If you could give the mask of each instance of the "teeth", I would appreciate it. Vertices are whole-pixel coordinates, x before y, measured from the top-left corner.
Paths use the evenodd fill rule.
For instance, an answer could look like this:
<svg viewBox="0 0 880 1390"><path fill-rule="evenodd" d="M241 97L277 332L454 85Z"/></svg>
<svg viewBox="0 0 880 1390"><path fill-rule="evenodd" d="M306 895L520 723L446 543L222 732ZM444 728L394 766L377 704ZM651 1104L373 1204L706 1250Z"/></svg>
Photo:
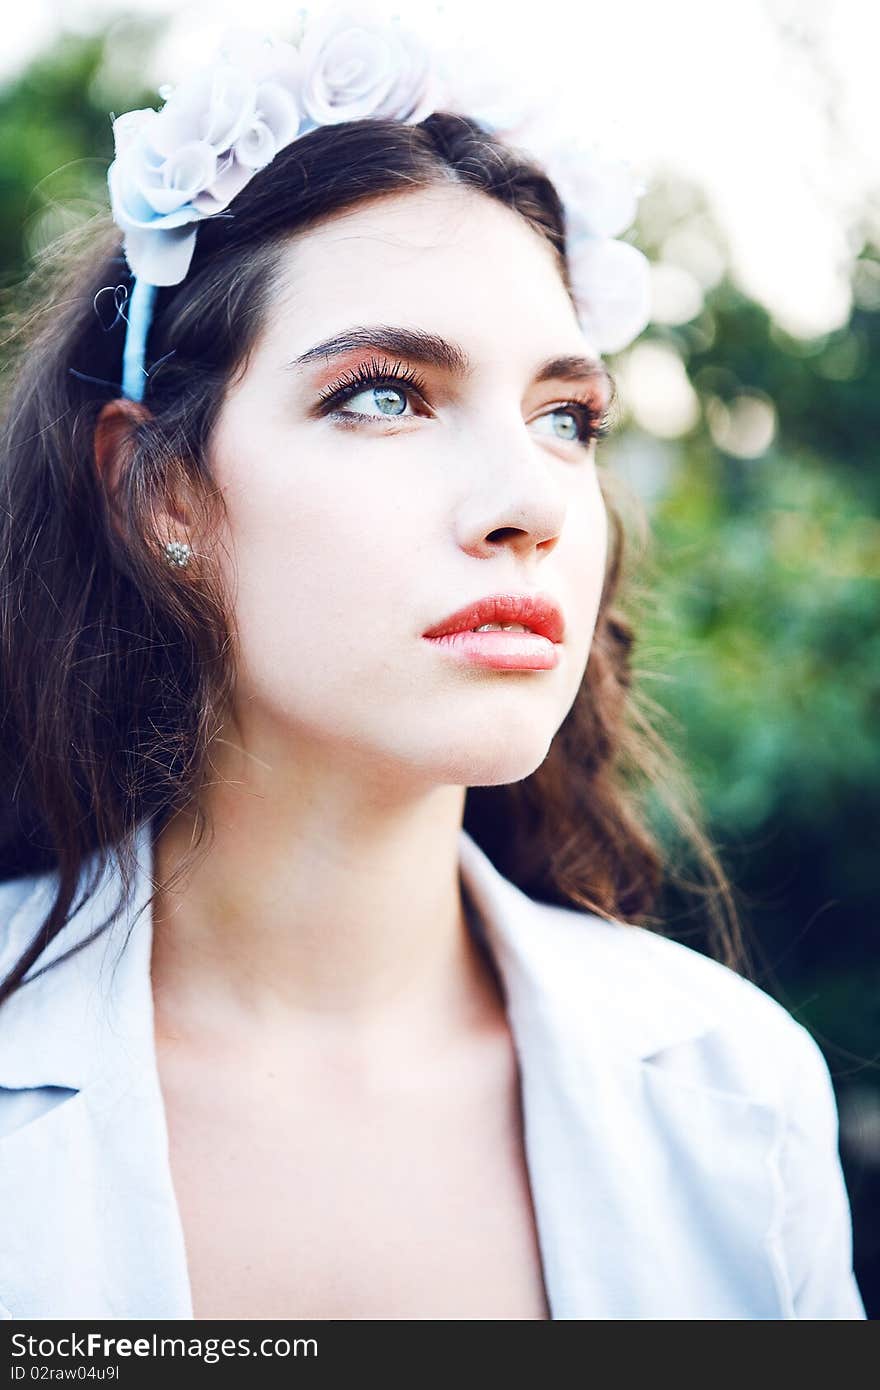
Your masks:
<svg viewBox="0 0 880 1390"><path fill-rule="evenodd" d="M512 622L510 623L489 623L471 630L475 632L497 630L531 632L532 630L521 623Z"/></svg>

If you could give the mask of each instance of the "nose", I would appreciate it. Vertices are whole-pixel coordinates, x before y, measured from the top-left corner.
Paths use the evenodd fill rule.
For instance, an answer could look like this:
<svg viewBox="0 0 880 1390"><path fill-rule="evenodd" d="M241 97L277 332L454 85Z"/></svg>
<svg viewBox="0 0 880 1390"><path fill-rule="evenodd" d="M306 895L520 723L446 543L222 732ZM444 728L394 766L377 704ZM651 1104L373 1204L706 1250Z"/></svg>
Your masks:
<svg viewBox="0 0 880 1390"><path fill-rule="evenodd" d="M494 412L495 428L487 427L487 414L483 414L482 428L472 435L465 459L465 481L458 513L459 542L467 552L483 558L506 546L523 558L532 552L550 553L559 541L568 506L565 470L577 466L553 455L538 443L518 412L512 421L509 412L502 422L501 411Z"/></svg>

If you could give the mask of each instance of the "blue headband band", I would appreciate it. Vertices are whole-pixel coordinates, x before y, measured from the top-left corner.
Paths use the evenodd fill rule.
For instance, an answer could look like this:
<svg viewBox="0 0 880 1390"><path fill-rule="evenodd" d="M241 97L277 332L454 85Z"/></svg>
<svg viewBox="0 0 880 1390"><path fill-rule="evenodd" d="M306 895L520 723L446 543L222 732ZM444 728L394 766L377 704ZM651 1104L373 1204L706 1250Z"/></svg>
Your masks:
<svg viewBox="0 0 880 1390"><path fill-rule="evenodd" d="M136 277L128 300L126 318L126 330L123 351L122 394L133 401L142 401L147 375L145 364L146 345L157 287L142 279Z"/></svg>

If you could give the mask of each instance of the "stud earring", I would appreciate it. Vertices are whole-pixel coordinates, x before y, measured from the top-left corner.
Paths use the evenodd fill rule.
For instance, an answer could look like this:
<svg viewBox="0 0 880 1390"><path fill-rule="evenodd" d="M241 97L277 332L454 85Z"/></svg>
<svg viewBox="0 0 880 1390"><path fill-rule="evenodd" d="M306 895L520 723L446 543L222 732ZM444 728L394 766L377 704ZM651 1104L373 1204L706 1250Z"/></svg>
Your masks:
<svg viewBox="0 0 880 1390"><path fill-rule="evenodd" d="M181 567L187 566L192 553L191 548L187 542L172 540L165 544L164 549L167 560L170 565Z"/></svg>

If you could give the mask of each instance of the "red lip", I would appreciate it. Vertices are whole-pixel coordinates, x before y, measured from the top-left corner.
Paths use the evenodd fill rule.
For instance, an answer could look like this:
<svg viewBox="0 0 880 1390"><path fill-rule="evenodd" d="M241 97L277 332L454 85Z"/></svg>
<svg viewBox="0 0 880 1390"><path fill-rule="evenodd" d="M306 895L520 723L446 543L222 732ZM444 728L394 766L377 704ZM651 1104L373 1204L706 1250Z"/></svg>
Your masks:
<svg viewBox="0 0 880 1390"><path fill-rule="evenodd" d="M423 637L434 638L457 632L468 631L487 623L518 622L554 642L560 642L564 634L564 618L559 606L547 596L540 594L525 594L505 593L486 596L458 610L424 633Z"/></svg>

